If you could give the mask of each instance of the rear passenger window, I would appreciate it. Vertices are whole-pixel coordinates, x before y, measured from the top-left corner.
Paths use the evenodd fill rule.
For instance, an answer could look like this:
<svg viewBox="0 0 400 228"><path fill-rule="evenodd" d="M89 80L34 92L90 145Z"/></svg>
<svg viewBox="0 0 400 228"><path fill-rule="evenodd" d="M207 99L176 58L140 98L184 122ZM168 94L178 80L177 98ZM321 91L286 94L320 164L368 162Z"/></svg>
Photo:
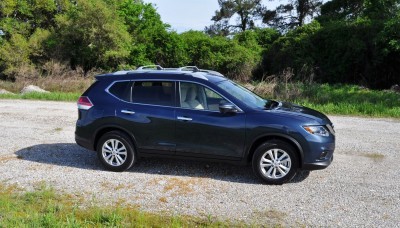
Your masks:
<svg viewBox="0 0 400 228"><path fill-rule="evenodd" d="M174 91L174 82L154 81L137 81L133 83L132 92L132 103L136 103L167 106L175 106Z"/></svg>
<svg viewBox="0 0 400 228"><path fill-rule="evenodd" d="M117 82L112 85L109 89L109 92L118 98L125 101L130 102L131 100L131 90L132 82L130 81L124 81L120 82Z"/></svg>

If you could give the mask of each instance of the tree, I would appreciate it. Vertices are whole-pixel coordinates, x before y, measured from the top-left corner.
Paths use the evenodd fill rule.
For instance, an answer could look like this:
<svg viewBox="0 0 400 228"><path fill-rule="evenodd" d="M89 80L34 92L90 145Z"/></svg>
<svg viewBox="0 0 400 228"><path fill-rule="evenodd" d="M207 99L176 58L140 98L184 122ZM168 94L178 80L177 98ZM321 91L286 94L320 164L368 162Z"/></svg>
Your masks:
<svg viewBox="0 0 400 228"><path fill-rule="evenodd" d="M350 21L354 20L360 16L361 16L363 10L364 0L332 0L322 5L321 10L321 15L316 19L322 23L326 23L328 22L340 20L343 21Z"/></svg>
<svg viewBox="0 0 400 228"><path fill-rule="evenodd" d="M317 21L314 21L301 27L298 27L288 32L274 41L270 48L263 52L262 66L263 74L258 76L273 75L280 75L285 69L290 68L294 70L295 77L292 79L304 81L312 81L316 70L315 58L315 54L320 52L315 48L315 44L312 40L315 35L319 33L321 26Z"/></svg>
<svg viewBox="0 0 400 228"><path fill-rule="evenodd" d="M85 73L94 68L112 69L117 67L118 65L126 63L126 59L130 53L131 38L124 23L121 18L115 15L115 9L101 0L77 0L76 5L64 14L57 15L56 19L59 44L58 50L62 51L62 57L70 62L72 67L81 66Z"/></svg>
<svg viewBox="0 0 400 228"><path fill-rule="evenodd" d="M321 23L325 23L335 21L353 21L359 18L366 18L372 20L383 20L393 18L399 10L400 4L400 0L331 0L323 5L321 8L321 15L317 18Z"/></svg>
<svg viewBox="0 0 400 228"><path fill-rule="evenodd" d="M251 80L252 71L259 60L259 54L258 52L244 46L240 45L238 41L223 37L218 36L216 37L211 37L199 31L188 31L180 35L186 44L186 48L185 52L188 53L189 59L189 65L195 65L201 68L217 70L230 78L243 81ZM250 41L253 38L249 38Z"/></svg>
<svg viewBox="0 0 400 228"><path fill-rule="evenodd" d="M242 32L256 27L256 21L261 19L265 8L262 4L262 0L218 0L218 2L220 9L216 11L212 19L215 24L205 28L206 32L211 35L226 35L231 32ZM237 22L236 24L230 24L230 19L235 18Z"/></svg>
<svg viewBox="0 0 400 228"><path fill-rule="evenodd" d="M153 5L136 0L120 0L117 5L117 11L128 27L128 31L133 40L131 44L132 50L129 59L129 64L135 66L154 64L159 64L165 67L183 65L187 60L187 55L185 55L183 42L176 32L171 32L167 30L171 27L167 24L163 23L160 16L157 12Z"/></svg>
<svg viewBox="0 0 400 228"><path fill-rule="evenodd" d="M270 25L272 27L280 29L282 31L287 31L296 27L300 27L304 25L307 21L311 21L319 12L322 4L322 0L289 0L289 4L282 4L278 6L275 10L268 10L264 12L263 17L263 23Z"/></svg>

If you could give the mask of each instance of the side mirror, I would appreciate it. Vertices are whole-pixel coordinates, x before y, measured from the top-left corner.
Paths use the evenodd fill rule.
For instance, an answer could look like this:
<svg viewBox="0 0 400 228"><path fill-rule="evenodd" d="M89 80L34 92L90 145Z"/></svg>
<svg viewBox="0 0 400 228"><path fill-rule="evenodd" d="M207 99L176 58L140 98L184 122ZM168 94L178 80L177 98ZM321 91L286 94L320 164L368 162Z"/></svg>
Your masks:
<svg viewBox="0 0 400 228"><path fill-rule="evenodd" d="M237 110L236 106L230 103L223 103L219 105L219 109L222 114L231 113L237 113L238 110Z"/></svg>

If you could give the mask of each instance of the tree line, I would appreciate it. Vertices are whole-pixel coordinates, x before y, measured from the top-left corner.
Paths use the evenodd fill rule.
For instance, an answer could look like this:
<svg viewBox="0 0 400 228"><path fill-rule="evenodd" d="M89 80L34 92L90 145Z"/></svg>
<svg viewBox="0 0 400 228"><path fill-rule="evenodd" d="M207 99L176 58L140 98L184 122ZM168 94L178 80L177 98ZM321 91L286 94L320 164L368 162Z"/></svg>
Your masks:
<svg viewBox="0 0 400 228"><path fill-rule="evenodd" d="M179 34L162 21L154 6L139 0L2 0L0 4L0 79L14 81L23 78L45 77L51 74L51 64L60 63L72 70L81 68L84 76L93 70L102 71L112 71L122 69L133 69L141 65L158 64L167 67L190 65L217 70L231 78L244 81L253 80L258 81L267 79L270 75L279 75L290 69L293 74L292 80L326 83L347 83L382 89L400 83L400 0L333 0L329 1L315 0L289 0L274 9L269 9L263 5L261 0L218 0L219 8L211 19L215 22L203 31L190 31Z"/></svg>

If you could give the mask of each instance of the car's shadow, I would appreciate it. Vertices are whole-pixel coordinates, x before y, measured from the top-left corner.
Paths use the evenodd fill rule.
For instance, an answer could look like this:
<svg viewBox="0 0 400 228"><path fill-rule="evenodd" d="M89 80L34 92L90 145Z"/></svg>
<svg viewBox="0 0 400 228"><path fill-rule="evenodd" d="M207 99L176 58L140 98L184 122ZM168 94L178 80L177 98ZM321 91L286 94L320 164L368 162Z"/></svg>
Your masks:
<svg viewBox="0 0 400 228"><path fill-rule="evenodd" d="M178 159L142 158L128 171L132 172L165 175L200 177L210 178L223 181L243 183L261 184L261 183L254 175L250 166L237 166L221 163L208 162L190 161ZM104 170L97 157L96 153L85 149L73 143L57 143L55 144L43 144L31 146L20 150L15 153L19 159L35 162L47 164L93 170ZM301 172L289 183L295 183L300 182L308 177L309 172Z"/></svg>

